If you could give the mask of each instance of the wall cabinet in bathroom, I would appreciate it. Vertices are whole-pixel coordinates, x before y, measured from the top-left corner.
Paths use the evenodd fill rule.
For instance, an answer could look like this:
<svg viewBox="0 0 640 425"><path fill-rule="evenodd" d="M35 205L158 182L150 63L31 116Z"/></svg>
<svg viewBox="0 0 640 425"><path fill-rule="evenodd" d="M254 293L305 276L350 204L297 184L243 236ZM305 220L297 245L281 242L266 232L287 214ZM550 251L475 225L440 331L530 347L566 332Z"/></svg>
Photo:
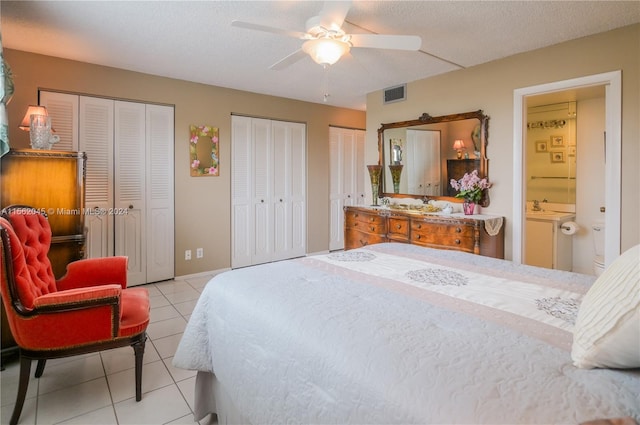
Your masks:
<svg viewBox="0 0 640 425"><path fill-rule="evenodd" d="M573 267L573 248L572 250L573 240L572 236L564 235L560 230L562 223L573 219L574 215L560 214L554 215L554 214L527 216L526 223L526 231L525 264L552 269L571 271Z"/></svg>

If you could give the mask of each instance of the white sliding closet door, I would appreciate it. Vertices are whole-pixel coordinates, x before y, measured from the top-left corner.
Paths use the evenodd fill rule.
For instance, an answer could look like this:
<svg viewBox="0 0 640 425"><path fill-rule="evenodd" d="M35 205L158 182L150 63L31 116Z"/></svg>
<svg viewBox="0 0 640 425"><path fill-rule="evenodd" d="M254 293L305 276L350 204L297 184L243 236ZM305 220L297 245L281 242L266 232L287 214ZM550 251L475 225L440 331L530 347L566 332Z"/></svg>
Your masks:
<svg viewBox="0 0 640 425"><path fill-rule="evenodd" d="M365 131L335 127L330 127L330 234L330 250L344 249L344 206L364 205L364 172L365 168L364 157Z"/></svg>
<svg viewBox="0 0 640 425"><path fill-rule="evenodd" d="M128 256L128 280L133 284L146 283L146 262L147 246L145 242L146 232L144 220L146 208L146 173L145 160L146 154L145 137L145 105L131 102L115 101L115 195L114 202L115 212L127 212L114 214L115 224L115 255Z"/></svg>
<svg viewBox="0 0 640 425"><path fill-rule="evenodd" d="M306 126L303 124L237 116L232 116L232 268L240 267L304 255L306 250Z"/></svg>
<svg viewBox="0 0 640 425"><path fill-rule="evenodd" d="M279 260L301 256L305 254L306 215L305 182L306 175L305 134L306 128L304 124L276 121L272 121L273 149L273 193L272 200L274 215L274 252L271 260Z"/></svg>
<svg viewBox="0 0 640 425"><path fill-rule="evenodd" d="M87 153L86 172L86 181L85 208L92 212L85 215L85 225L87 229L87 237L85 248L87 258L96 258L114 255L114 239L112 235L114 230L114 215L106 213L113 207L114 192L113 165L114 106L112 100L92 97L80 97L79 120L79 150Z"/></svg>
<svg viewBox="0 0 640 425"><path fill-rule="evenodd" d="M146 179L147 183L146 198L146 236L147 248L146 271L146 282L152 282L167 279L174 277L174 178L174 111L172 107L156 105L146 105Z"/></svg>
<svg viewBox="0 0 640 425"><path fill-rule="evenodd" d="M86 168L85 220L87 233L85 248L87 258L123 255L128 257L128 286L174 278L174 107L42 91L39 101L48 108L57 132L61 135L61 141L55 149L84 151L87 155Z"/></svg>

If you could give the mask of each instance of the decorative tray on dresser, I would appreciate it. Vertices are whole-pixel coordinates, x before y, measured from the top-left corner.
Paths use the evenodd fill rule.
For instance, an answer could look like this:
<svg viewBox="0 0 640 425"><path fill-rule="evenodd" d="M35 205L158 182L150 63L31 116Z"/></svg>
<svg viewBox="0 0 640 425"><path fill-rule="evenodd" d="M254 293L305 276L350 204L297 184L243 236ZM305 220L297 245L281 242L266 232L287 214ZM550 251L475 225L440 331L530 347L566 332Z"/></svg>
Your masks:
<svg viewBox="0 0 640 425"><path fill-rule="evenodd" d="M433 213L377 207L357 207L345 206L345 235L344 240L345 250L352 249L375 243L388 242L409 243L433 248L457 250L497 258L504 258L504 217L479 214L474 215Z"/></svg>

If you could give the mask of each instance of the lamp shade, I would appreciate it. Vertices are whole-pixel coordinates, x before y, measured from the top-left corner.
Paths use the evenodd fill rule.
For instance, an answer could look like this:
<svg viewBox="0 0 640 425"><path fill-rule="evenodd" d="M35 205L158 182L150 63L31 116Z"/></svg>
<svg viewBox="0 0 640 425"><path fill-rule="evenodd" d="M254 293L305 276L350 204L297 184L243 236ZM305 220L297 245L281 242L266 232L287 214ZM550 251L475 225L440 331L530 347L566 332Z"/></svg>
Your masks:
<svg viewBox="0 0 640 425"><path fill-rule="evenodd" d="M332 65L338 61L342 56L350 51L350 44L347 42L330 38L319 38L306 41L301 48L305 53L309 54L316 63L323 65Z"/></svg>
<svg viewBox="0 0 640 425"><path fill-rule="evenodd" d="M28 131L30 130L30 115L41 115L48 116L48 112L44 106L34 105L29 105L26 113L19 127L21 130Z"/></svg>
<svg viewBox="0 0 640 425"><path fill-rule="evenodd" d="M465 149L465 145L463 140L462 140L459 139L454 141L453 148L455 150L460 150Z"/></svg>

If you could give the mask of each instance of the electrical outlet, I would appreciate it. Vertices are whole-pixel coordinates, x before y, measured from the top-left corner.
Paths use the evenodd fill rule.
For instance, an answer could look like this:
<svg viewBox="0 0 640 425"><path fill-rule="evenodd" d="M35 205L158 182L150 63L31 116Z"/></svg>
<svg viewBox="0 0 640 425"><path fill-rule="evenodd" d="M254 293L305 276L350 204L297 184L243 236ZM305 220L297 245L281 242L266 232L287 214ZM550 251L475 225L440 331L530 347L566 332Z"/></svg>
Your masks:
<svg viewBox="0 0 640 425"><path fill-rule="evenodd" d="M197 248L196 251L196 258L203 258L203 248Z"/></svg>
<svg viewBox="0 0 640 425"><path fill-rule="evenodd" d="M185 260L191 260L191 250L185 250Z"/></svg>

